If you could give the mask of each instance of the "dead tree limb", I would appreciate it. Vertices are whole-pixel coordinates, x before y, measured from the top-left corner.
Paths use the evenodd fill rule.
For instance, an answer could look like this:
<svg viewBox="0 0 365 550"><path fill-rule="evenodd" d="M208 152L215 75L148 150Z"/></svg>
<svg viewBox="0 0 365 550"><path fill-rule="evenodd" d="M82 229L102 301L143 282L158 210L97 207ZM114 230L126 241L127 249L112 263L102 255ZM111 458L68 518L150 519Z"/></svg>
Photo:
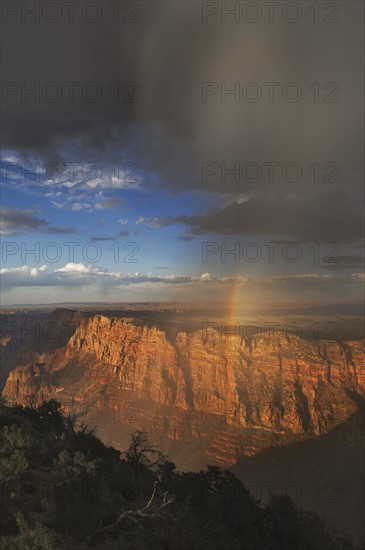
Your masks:
<svg viewBox="0 0 365 550"><path fill-rule="evenodd" d="M112 524L96 529L93 533L84 539L84 544L89 545L97 538L110 533L117 529L124 520L132 520L132 522L143 529L143 527L138 520L138 518L155 518L160 516L165 513L165 508L175 502L171 499L167 499L167 493L164 493L163 497L163 501L161 505L159 505L155 511L151 513L149 510L153 504L156 496L158 481L155 481L152 494L147 504L142 509L128 510L124 510Z"/></svg>

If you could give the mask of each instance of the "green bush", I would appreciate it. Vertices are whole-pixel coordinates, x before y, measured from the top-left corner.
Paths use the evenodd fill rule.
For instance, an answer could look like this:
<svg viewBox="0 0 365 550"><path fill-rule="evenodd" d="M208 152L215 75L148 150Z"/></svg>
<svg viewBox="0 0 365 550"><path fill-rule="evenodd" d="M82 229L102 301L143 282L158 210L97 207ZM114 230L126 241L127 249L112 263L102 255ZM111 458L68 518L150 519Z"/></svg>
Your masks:
<svg viewBox="0 0 365 550"><path fill-rule="evenodd" d="M0 550L58 550L58 548L53 537L47 528L38 522L37 521L33 529L31 529L22 514L18 514L16 519L19 532L18 536L8 537L0 537Z"/></svg>
<svg viewBox="0 0 365 550"><path fill-rule="evenodd" d="M122 455L114 449L106 446L85 426L67 425L60 412L59 403L52 401L44 403L38 410L4 406L7 422L0 430L0 481L8 488L7 506L0 516L3 532L0 541L0 550L55 550L57 546L53 533L59 542L59 548L67 550L85 547L88 537L93 538L93 547L103 549L194 550L199 548L213 550L356 550L351 542L344 536L329 530L324 521L316 513L299 511L289 497L276 497L265 507L251 495L244 485L232 472L213 466L199 472L177 472L173 463L151 444L147 433L141 430L133 432L129 448Z"/></svg>

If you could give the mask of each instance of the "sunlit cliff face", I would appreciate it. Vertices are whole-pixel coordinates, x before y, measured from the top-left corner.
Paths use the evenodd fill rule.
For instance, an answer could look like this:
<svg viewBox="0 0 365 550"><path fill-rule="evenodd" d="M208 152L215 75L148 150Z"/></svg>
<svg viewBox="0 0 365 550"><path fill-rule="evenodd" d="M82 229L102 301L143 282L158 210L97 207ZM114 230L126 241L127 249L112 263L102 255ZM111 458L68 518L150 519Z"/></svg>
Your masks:
<svg viewBox="0 0 365 550"><path fill-rule="evenodd" d="M46 399L54 398L89 422L96 425L101 434L109 433L118 446L132 426L147 426L178 454L175 442L190 441L197 446L191 460L195 464L209 456L219 463L234 463L237 459L237 448L240 438L244 437L246 454L254 454L267 447L301 438L325 434L356 411L365 391L365 378L361 367L364 341L318 340L301 338L288 328L255 332L253 323L230 326L218 321L207 321L198 329L186 330L171 319L162 326L163 317L155 312L156 323L136 317L118 317L95 314L82 316L73 312L61 310L36 322L45 327L56 326L61 330L62 340L49 342L42 339L32 345L30 333L26 345L14 335L2 349L3 371L3 394L11 401L34 406ZM71 335L64 332L65 321L72 324ZM133 416L126 410L133 404Z"/></svg>

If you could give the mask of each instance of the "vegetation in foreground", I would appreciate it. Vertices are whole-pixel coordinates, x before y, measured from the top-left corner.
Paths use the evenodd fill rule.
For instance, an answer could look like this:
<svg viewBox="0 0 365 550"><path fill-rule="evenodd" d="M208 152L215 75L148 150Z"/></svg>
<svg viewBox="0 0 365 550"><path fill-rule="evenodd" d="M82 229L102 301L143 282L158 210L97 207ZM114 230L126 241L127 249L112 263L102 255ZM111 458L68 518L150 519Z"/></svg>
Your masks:
<svg viewBox="0 0 365 550"><path fill-rule="evenodd" d="M96 548L103 550L170 550L357 550L344 535L328 528L325 522L315 513L296 509L288 496L275 496L267 506L263 506L230 471L209 465L205 471L181 473L176 471L173 463L150 443L147 433L141 430L133 432L129 448L123 453L104 445L85 425L77 426L74 418L62 416L60 404L53 400L44 403L36 409L8 406L1 400L0 405L0 550L65 550Z"/></svg>

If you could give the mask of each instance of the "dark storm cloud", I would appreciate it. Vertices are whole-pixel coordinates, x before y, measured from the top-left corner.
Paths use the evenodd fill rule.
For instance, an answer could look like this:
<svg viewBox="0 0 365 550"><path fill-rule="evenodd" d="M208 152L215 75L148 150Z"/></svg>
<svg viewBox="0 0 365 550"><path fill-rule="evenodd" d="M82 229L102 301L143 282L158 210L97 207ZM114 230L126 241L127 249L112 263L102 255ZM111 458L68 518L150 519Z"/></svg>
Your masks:
<svg viewBox="0 0 365 550"><path fill-rule="evenodd" d="M6 235L14 235L20 233L25 233L30 231L57 234L67 234L76 232L73 228L55 226L51 226L47 220L40 218L31 210L17 210L9 208L1 207L0 212L0 220L1 234Z"/></svg>
<svg viewBox="0 0 365 550"><path fill-rule="evenodd" d="M201 2L140 2L139 23L128 25L75 23L6 25L3 36L5 48L2 80L13 82L56 82L62 86L62 100L56 103L21 102L16 94L3 104L4 124L4 148L16 150L25 157L37 155L48 160L69 160L69 154L92 161L115 160L116 154L130 155L138 161L144 174L155 176L157 185L175 194L190 189L217 197L219 206L195 217L189 215L175 222L190 225L192 235L205 232L285 235L302 240L357 240L362 234L360 207L362 200L362 100L363 92L362 3L340 2L340 23L330 25L314 24L308 16L296 24L262 21L255 24L221 23L218 18L201 23ZM259 185L231 179L225 182L218 176L202 182L202 164L211 161L229 166L237 162L297 162L303 168L303 176L296 188L278 180L272 188L264 178ZM203 82L215 82L220 92L224 81L229 89L236 83L256 82L266 94L258 103L236 102L230 97L223 103L218 93L202 101ZM322 168L327 162L336 162L340 168L339 181L324 188L313 183L309 167L317 161ZM115 103L111 84L136 82L136 103ZM282 84L293 81L300 84L304 97L297 103L289 103L282 100ZM95 81L102 87L102 101L90 104L82 98L83 83ZM339 103L324 103L322 84L334 81L339 88ZM69 103L63 82L78 82L74 103ZM277 99L270 103L264 82L278 82ZM320 82L321 99L315 104L310 86L315 82ZM247 193L247 202L234 202L243 193ZM26 43L26 51L19 46Z"/></svg>
<svg viewBox="0 0 365 550"><path fill-rule="evenodd" d="M193 234L208 233L216 232L220 234L235 235L243 234L269 236L267 235L284 236L303 242L318 240L342 242L348 242L361 238L363 227L363 217L359 209L351 208L351 216L345 205L345 200L338 196L334 201L332 195L323 194L319 196L303 195L301 196L270 196L257 197L247 202L240 204L235 203L221 209L210 210L201 216L193 217L190 221Z"/></svg>
<svg viewBox="0 0 365 550"><path fill-rule="evenodd" d="M307 242L320 239L329 242L350 242L362 237L363 231L363 217L360 205L351 205L351 216L349 216L349 208L345 193L337 190L336 195L330 189L314 195L308 194L304 191L295 193L267 193L262 196L258 195L243 202L235 202L222 207L208 210L200 215L190 217L183 215L144 219L144 223L151 228L169 226L175 224L181 224L189 227L188 234L182 237L188 239L193 235L199 235L207 233L215 233L223 235L253 235L285 237L303 242Z"/></svg>
<svg viewBox="0 0 365 550"><path fill-rule="evenodd" d="M36 216L35 213L30 210L15 210L8 208L1 208L1 226L2 232L10 232L20 230L38 230L43 228L48 225L47 221Z"/></svg>

